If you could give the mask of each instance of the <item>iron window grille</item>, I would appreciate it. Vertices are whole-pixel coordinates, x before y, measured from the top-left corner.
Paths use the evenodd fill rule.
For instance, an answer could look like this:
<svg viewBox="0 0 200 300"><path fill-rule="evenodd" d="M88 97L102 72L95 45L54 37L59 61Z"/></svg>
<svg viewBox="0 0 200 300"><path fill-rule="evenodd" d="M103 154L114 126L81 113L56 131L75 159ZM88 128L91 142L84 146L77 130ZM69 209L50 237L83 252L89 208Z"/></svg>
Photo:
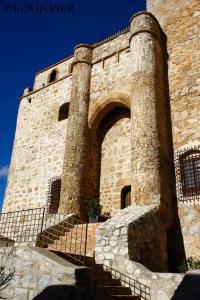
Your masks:
<svg viewBox="0 0 200 300"><path fill-rule="evenodd" d="M177 194L179 201L191 201L200 200L200 150L198 146L193 146L195 147L180 150L176 152L175 159L176 176Z"/></svg>
<svg viewBox="0 0 200 300"><path fill-rule="evenodd" d="M48 183L47 200L48 211L50 214L55 213L59 212L58 211L59 206L60 202L61 184L61 176L51 177Z"/></svg>

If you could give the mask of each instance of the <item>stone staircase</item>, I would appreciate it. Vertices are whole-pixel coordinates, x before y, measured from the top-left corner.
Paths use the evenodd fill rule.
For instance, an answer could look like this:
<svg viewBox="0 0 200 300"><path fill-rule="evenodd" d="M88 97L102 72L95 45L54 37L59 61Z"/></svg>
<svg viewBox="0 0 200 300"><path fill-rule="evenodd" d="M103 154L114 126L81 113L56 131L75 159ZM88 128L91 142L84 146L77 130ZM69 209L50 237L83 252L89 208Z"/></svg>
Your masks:
<svg viewBox="0 0 200 300"><path fill-rule="evenodd" d="M94 254L95 240L96 234L96 230L102 223L92 223L88 224L87 239L87 247L86 256L84 262L85 266L91 269L92 284L95 296L94 300L114 300L118 299L123 300L141 300L140 296L132 296L130 287L123 287L119 279L113 278L111 272L104 270L103 265L97 264L95 263ZM66 231L56 237L48 242L48 250L53 252L71 262L75 264L79 264L78 260L80 259L80 250L82 246L82 239L81 235L82 229L82 225L79 225ZM73 258L71 255L73 252Z"/></svg>
<svg viewBox="0 0 200 300"><path fill-rule="evenodd" d="M84 234L86 229L82 229L84 228L82 227L87 225L85 223L84 225L80 224L62 233L62 235L58 234L50 241L48 243L48 249L51 250L57 250L64 253L82 254L83 255L85 248L85 243L85 238ZM94 250L96 239L96 229L102 224L100 223L89 223L87 229L87 240L86 255L90 257L94 257Z"/></svg>
<svg viewBox="0 0 200 300"><path fill-rule="evenodd" d="M111 272L107 271L104 270L103 265L95 263L95 259L93 258L89 258L87 257L85 261L85 266L91 268L91 273L95 294L95 300L112 300L110 299L117 300L117 299L124 300L141 300L140 296L133 296L129 287L126 287L122 286L120 281L121 280L112 278L112 276Z"/></svg>
<svg viewBox="0 0 200 300"><path fill-rule="evenodd" d="M83 226L86 226L86 224L81 224L76 226L69 229L65 228L62 233L56 234L55 230L53 230L54 235L52 236L53 238L48 241L47 249L55 253L65 259L75 264L81 264L81 261L84 261L85 266L91 269L92 286L94 291L95 296L94 299L97 300L114 300L118 299L123 300L140 300L142 297L132 295L130 287L123 287L119 279L113 277L110 271L104 269L103 265L97 264L95 262L94 255L94 251L96 240L96 230L102 223L91 223L87 225L87 237L86 257L79 258L82 252L84 256L84 249L85 245L82 234L83 232Z"/></svg>
<svg viewBox="0 0 200 300"><path fill-rule="evenodd" d="M139 300L146 299L139 296L132 295L130 287L126 287L122 286L120 279L114 278L112 276L111 272L109 271L104 270L104 268L102 264L96 264L95 261L94 257L87 257L86 256L84 265L89 268L91 269L91 282L94 298L91 299L98 300ZM77 260L71 257L69 257L65 254L61 252L51 250L51 251L65 259L74 264L77 264Z"/></svg>

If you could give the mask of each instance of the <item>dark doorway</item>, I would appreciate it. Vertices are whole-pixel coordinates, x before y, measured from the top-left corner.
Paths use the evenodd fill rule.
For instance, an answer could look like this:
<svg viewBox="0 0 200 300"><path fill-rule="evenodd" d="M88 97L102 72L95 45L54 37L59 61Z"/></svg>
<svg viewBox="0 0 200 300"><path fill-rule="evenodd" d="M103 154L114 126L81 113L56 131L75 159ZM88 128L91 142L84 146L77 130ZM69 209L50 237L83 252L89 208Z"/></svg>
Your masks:
<svg viewBox="0 0 200 300"><path fill-rule="evenodd" d="M126 208L126 207L131 205L131 186L129 185L130 186L126 186L122 189L121 196L121 209Z"/></svg>

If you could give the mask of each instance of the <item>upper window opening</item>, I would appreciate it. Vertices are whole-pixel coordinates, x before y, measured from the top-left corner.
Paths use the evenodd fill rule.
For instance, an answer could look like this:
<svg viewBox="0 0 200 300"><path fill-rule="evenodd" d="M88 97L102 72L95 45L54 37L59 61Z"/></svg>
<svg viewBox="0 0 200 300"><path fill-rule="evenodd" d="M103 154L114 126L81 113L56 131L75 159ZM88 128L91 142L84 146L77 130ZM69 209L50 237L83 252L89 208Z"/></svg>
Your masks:
<svg viewBox="0 0 200 300"><path fill-rule="evenodd" d="M61 121L68 118L69 108L69 103L65 103L61 105L59 109L58 121Z"/></svg>
<svg viewBox="0 0 200 300"><path fill-rule="evenodd" d="M198 195L200 194L200 151L190 151L180 157L181 180L183 196L187 196Z"/></svg>
<svg viewBox="0 0 200 300"><path fill-rule="evenodd" d="M57 72L58 74L57 70L53 70L50 74L49 79L49 83L54 82L57 78Z"/></svg>

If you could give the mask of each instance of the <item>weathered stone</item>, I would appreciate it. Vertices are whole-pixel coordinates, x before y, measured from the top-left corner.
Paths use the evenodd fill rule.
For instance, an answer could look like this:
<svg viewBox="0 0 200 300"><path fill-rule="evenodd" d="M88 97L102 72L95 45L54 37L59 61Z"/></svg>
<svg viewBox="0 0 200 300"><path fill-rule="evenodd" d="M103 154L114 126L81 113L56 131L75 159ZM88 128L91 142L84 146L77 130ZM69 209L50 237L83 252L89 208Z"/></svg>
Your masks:
<svg viewBox="0 0 200 300"><path fill-rule="evenodd" d="M7 288L3 290L1 296L5 297L9 299L24 300L30 300L44 289L50 285L57 284L65 284L74 285L76 281L76 277L75 272L77 273L80 268L68 262L54 254L44 249L37 248L31 247L10 247L8 248L0 248L0 261L2 261L2 265L5 265L6 271L10 271L14 270L15 272L13 279L11 279ZM83 276L88 272L88 268L80 267ZM89 277L87 274L86 276L89 281Z"/></svg>

